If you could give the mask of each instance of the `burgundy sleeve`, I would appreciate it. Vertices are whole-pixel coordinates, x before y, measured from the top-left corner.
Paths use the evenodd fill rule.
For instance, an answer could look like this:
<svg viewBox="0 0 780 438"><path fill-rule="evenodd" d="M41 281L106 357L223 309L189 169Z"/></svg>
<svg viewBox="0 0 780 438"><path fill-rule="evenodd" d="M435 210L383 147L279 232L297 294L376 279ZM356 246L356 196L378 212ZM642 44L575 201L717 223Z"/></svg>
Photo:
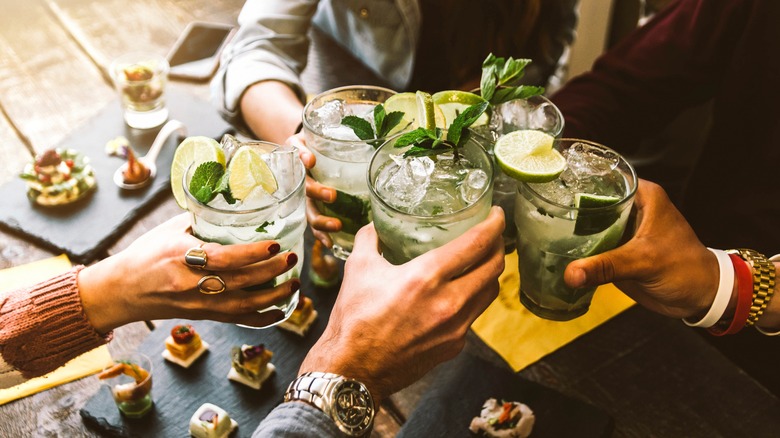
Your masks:
<svg viewBox="0 0 780 438"><path fill-rule="evenodd" d="M27 288L19 289L0 296L0 355L3 361L22 373L25 378L37 377L54 370L76 356L102 345L111 339L111 333L102 336L90 324L83 309L79 293L77 278L83 266L77 266L66 273Z"/></svg>
<svg viewBox="0 0 780 438"><path fill-rule="evenodd" d="M638 29L595 61L593 70L573 79L551 98L565 116L565 136L585 138L599 142L625 153L630 153L640 139L661 129L684 109L704 102L715 96L717 90L726 88L728 93L738 91L720 84L735 48L753 4L752 0L678 0L670 5L644 26ZM584 33L577 38L588 38Z"/></svg>

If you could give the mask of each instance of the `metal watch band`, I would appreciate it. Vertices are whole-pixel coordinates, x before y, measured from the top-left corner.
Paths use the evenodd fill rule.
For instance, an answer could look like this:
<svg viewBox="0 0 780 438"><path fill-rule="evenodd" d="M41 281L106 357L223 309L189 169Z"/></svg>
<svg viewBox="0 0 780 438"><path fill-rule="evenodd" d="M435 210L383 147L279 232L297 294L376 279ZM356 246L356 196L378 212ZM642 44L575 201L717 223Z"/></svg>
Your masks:
<svg viewBox="0 0 780 438"><path fill-rule="evenodd" d="M771 299L774 293L776 272L774 264L763 255L751 249L740 248L728 251L738 255L752 266L753 278L753 299L746 324L747 326L751 326L755 324L763 313Z"/></svg>

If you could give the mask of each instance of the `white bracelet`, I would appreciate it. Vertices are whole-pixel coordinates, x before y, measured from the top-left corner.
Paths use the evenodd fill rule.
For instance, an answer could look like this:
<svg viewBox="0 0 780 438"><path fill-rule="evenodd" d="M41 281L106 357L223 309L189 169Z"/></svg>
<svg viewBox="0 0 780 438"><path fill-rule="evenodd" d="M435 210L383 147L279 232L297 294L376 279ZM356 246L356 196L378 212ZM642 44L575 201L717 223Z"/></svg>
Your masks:
<svg viewBox="0 0 780 438"><path fill-rule="evenodd" d="M720 320L727 308L733 291L735 274L733 265L729 256L724 251L710 248L706 248L715 255L718 261L720 276L719 285L713 302L710 309L702 319L697 322L693 323L684 318L683 321L687 326L708 328L713 326Z"/></svg>
<svg viewBox="0 0 780 438"><path fill-rule="evenodd" d="M769 336L776 336L780 335L780 330L773 332L768 332L762 329L756 325L755 327L758 332L764 335ZM770 258L768 259L773 262L780 261L780 254L777 254Z"/></svg>

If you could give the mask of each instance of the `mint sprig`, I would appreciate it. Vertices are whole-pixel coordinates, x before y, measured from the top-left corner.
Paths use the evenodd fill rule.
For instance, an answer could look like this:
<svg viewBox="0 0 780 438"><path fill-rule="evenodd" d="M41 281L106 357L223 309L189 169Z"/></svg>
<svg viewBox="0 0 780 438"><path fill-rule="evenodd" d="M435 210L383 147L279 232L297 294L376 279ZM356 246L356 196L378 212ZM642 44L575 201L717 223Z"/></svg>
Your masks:
<svg viewBox="0 0 780 438"><path fill-rule="evenodd" d="M380 146L381 142L376 140L382 139L387 136L389 132L399 124L403 118L404 112L397 111L386 113L383 104L377 104L373 111L374 124L377 128L376 134L370 122L362 118L352 115L346 116L342 119L341 124L352 129L356 136L360 139L365 141L375 147Z"/></svg>
<svg viewBox="0 0 780 438"><path fill-rule="evenodd" d="M480 89L481 96L495 106L502 103L516 99L524 99L544 93L544 87L522 85L518 85L519 81L524 75L524 69L532 61L529 59L515 59L511 57L507 59L494 56L491 52L483 62Z"/></svg>
<svg viewBox="0 0 780 438"><path fill-rule="evenodd" d="M470 135L469 127L484 113L488 106L489 102L481 102L467 108L456 117L449 127L446 140L442 138L443 131L439 128L433 129L418 128L399 137L393 147L400 148L412 145L404 154L404 158L409 157L430 156L452 151L455 161L459 159L459 149L468 139Z"/></svg>
<svg viewBox="0 0 780 438"><path fill-rule="evenodd" d="M237 202L231 195L228 185L227 173L224 166L221 163L213 161L210 161L199 164L190 180L189 187L190 193L199 201L204 204L211 202L218 194L222 193L224 197L229 204Z"/></svg>

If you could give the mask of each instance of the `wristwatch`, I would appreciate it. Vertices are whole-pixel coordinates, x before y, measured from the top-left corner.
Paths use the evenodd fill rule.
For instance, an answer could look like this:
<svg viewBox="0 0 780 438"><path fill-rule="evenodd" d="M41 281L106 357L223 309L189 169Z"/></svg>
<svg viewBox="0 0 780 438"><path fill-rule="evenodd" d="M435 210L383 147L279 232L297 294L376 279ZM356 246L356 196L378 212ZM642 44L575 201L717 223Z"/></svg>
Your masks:
<svg viewBox="0 0 780 438"><path fill-rule="evenodd" d="M303 401L316 407L332 418L339 429L349 436L356 437L368 436L372 428L375 414L374 402L366 386L360 382L337 374L317 372L308 372L301 375L290 384L285 394L284 402Z"/></svg>

